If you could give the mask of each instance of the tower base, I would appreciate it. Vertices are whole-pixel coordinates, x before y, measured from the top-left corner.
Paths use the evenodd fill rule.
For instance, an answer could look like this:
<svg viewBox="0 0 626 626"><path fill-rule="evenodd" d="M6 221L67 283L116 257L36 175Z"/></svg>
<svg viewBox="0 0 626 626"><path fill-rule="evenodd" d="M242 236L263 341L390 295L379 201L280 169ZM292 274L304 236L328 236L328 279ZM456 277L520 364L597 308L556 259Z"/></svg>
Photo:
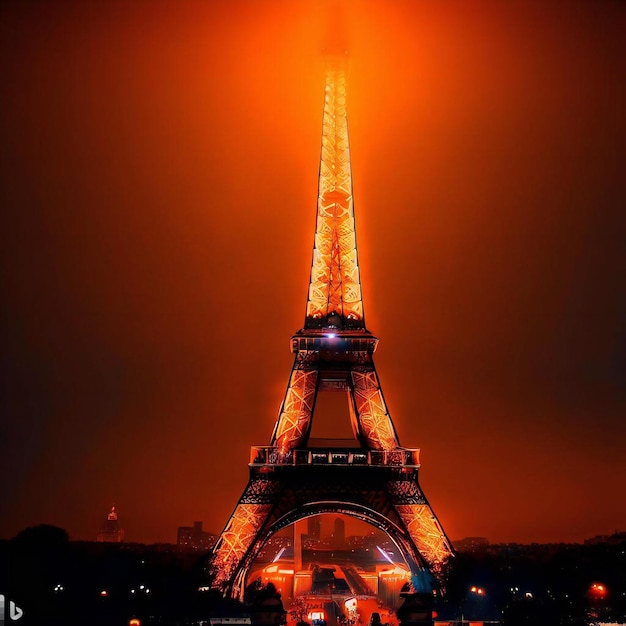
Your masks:
<svg viewBox="0 0 626 626"><path fill-rule="evenodd" d="M360 519L385 532L391 539L414 575L423 574L426 569L436 577L445 559L452 554L452 549L418 483L418 466L410 464L411 456L406 450L400 449L388 454L358 449L320 449L294 450L282 456L274 449L272 458L255 449L250 469L250 480L216 546L209 565L213 575L213 586L221 589L225 595L240 598L249 568L269 537L298 520L322 513L344 514Z"/></svg>

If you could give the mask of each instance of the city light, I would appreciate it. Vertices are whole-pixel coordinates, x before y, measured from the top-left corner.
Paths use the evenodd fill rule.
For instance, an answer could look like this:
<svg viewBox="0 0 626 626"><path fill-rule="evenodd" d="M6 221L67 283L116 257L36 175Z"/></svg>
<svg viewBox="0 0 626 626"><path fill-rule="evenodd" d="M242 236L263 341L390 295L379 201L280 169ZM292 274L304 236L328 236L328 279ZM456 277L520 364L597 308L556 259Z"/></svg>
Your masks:
<svg viewBox="0 0 626 626"><path fill-rule="evenodd" d="M316 622L324 621L325 619L325 615L324 611L311 611L308 615L309 620L313 623L313 622L318 621Z"/></svg>
<svg viewBox="0 0 626 626"><path fill-rule="evenodd" d="M607 594L607 588L603 583L595 582L591 584L589 590L589 594L597 598L604 598Z"/></svg>

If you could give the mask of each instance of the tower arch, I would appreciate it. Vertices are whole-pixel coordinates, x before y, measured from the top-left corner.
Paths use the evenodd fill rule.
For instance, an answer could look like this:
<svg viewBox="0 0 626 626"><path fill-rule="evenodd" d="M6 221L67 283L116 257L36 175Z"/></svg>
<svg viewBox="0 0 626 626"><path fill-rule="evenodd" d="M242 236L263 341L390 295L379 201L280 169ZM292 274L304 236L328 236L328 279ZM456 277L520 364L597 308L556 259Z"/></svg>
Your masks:
<svg viewBox="0 0 626 626"><path fill-rule="evenodd" d="M264 546L272 536L291 525L316 515L327 514L345 515L362 521L383 532L393 543L408 567L413 580L419 579L423 583L424 576L430 579L428 567L423 557L414 547L404 528L386 516L365 505L354 503L328 500L308 503L290 510L270 525L265 534L263 540L254 545L247 556L239 564L237 569L232 576L234 587L228 591L228 595L242 597L248 575L253 564Z"/></svg>

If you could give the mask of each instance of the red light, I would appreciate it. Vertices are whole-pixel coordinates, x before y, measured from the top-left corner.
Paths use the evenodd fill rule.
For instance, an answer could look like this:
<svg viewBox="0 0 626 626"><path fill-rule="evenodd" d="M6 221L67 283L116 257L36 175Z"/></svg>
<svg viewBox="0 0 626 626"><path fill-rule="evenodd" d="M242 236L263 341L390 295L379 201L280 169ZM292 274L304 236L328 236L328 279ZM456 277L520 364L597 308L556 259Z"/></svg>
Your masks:
<svg viewBox="0 0 626 626"><path fill-rule="evenodd" d="M607 593L607 589L605 585L601 583L595 582L591 584L589 591L590 594L596 597L604 597Z"/></svg>

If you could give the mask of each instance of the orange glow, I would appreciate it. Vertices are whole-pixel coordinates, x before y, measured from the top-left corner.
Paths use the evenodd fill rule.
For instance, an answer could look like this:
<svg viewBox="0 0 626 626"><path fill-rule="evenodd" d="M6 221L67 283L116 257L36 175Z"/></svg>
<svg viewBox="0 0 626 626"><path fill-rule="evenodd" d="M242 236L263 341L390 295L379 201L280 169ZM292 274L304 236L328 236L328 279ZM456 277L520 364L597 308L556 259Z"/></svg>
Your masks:
<svg viewBox="0 0 626 626"><path fill-rule="evenodd" d="M286 334L302 324L308 292L317 197L324 61L319 57L324 0L235 0L223 2L161 0L148 6L141 2L3 2L0 22L3 76L2 201L4 338L5 512L0 518L0 538L9 539L25 528L51 519L78 540L94 538L92 507L106 510L113 498L133 531L127 541L172 542L176 527L198 518L214 534L222 530L247 479L244 448L269 440L287 384ZM624 431L624 226L626 140L624 3L606 0L590 2L342 0L349 36L348 115L360 272L367 325L384 339L375 362L401 443L423 449L425 489L450 538L484 536L497 542L575 542L626 527Z"/></svg>

